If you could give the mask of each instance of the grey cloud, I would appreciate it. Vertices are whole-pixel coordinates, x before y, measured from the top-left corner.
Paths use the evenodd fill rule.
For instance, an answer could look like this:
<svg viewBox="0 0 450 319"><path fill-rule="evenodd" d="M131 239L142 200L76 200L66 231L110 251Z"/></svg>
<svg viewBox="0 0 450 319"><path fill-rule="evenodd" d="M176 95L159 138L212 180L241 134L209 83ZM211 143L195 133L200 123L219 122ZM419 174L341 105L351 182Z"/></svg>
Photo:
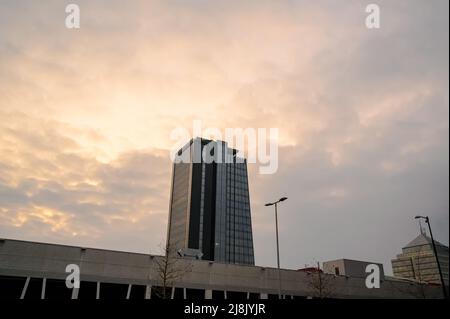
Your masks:
<svg viewBox="0 0 450 319"><path fill-rule="evenodd" d="M44 238L75 244L94 243L98 242L105 245L118 235L124 235L125 230L129 232L128 238L139 238L142 244L136 246L135 250L144 249L157 249L157 244L162 241L165 235L160 224L166 222L168 197L169 175L170 166L168 159L155 155L156 151L134 151L123 154L107 165L92 158L77 155L67 150L66 145L77 145L57 129L57 124L39 132L39 147L33 152L29 152L27 148L37 139L31 134L40 121L36 119L33 126L21 126L21 134L16 134L16 130L9 131L6 137L14 137L15 149L14 158L6 159L6 164L2 166L11 180L20 181L16 186L7 179L0 181L0 222L3 236L36 240ZM34 123L31 117L22 118L22 114L8 115L19 127L21 122ZM56 233L50 229L64 220L64 226ZM40 215L40 209L51 211L50 215ZM90 180L98 184L91 184L85 180Z"/></svg>
<svg viewBox="0 0 450 319"><path fill-rule="evenodd" d="M140 84L122 86L132 92L139 85L150 91L163 91L168 99L190 89L178 83L179 78L202 87L201 75L212 70L219 87L223 78L235 80L233 71L227 68L229 61L239 60L244 80L240 79L228 102L220 106L213 105L205 118L226 127L279 127L281 135L289 138L296 146L281 148L279 172L271 176L258 175L255 167L251 165L251 196L257 264L275 265L273 212L263 206L264 202L286 194L290 198L280 208L282 263L284 267L299 268L312 261L344 257L381 261L390 269L389 261L418 231L412 216L419 213L430 215L439 241L448 243L448 161L448 0L419 1L378 1L382 10L382 29L368 31L364 25L364 1L346 3L331 1L284 1L276 4L272 1L222 1L178 1L167 4L139 1L124 7L120 1L80 1L85 15L81 32L68 39L58 15L62 5L36 8L36 20L24 4L9 2L0 13L0 25L13 26L16 33L10 37L6 28L0 27L0 50L2 57L0 79L4 85L4 102L21 99L7 91L8 79L13 78L26 87L52 95L24 71L11 70L15 58L21 57L39 72L42 64L66 87L81 87L80 91L67 92L66 100L70 101L71 94L84 94L105 76L118 85L125 76L141 79ZM35 240L43 238L77 244L91 243L102 247L146 251L161 241L167 220L170 173L168 159L152 155L152 151L131 152L108 164L70 152L79 146L52 123L34 127L34 131L21 131L37 121L32 119L21 126L1 131L23 146L19 155L25 167L20 167L9 161L0 163L0 202L14 212L33 203L63 211L74 216L72 221L79 226L96 228L99 232L74 239L48 231L48 225L38 220L30 220L19 229L9 225L0 225L0 232ZM186 60L196 65L191 71L163 72L137 55L143 37L158 65L178 67ZM317 51L305 61L301 53L308 50L308 36L317 29ZM59 49L51 61L46 54L27 56L29 43L42 50ZM50 181L28 178L13 187L8 182L16 174L46 176ZM99 66L96 73L85 77L79 55ZM47 105L44 96L25 93L26 103ZM137 224L110 218L125 217L133 212L141 212ZM380 110L366 126L362 121L361 113ZM180 116L169 109L163 117L176 124ZM330 147L342 156L342 162L333 166ZM310 16L317 19L310 30L299 28ZM101 183L94 187L83 180L87 175ZM269 31L262 27L278 21L281 27ZM271 50L277 46L284 54L277 60ZM173 36L174 46L165 43L166 36ZM165 53L180 50L179 55L167 57ZM27 18L31 19L34 27L21 23ZM216 113L226 113L228 117L212 118ZM76 106L89 109L99 101L92 101L88 106ZM161 76L161 82L151 81L156 76ZM11 19L19 10L21 18ZM15 123L18 118L9 118L9 123ZM307 127L311 121L318 126ZM28 36L38 40L31 43ZM100 11L103 19L96 19Z"/></svg>

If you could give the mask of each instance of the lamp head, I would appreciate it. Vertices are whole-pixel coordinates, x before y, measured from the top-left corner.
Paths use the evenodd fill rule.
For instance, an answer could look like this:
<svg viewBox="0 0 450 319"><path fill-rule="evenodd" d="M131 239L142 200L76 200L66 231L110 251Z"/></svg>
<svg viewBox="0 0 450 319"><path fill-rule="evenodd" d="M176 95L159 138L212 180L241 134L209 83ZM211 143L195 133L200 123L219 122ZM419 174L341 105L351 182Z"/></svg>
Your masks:
<svg viewBox="0 0 450 319"><path fill-rule="evenodd" d="M427 224L429 222L429 220L428 216L422 216L418 215L420 216L415 216L415 219L424 219Z"/></svg>
<svg viewBox="0 0 450 319"><path fill-rule="evenodd" d="M283 197L278 200L281 202L287 200L287 197Z"/></svg>

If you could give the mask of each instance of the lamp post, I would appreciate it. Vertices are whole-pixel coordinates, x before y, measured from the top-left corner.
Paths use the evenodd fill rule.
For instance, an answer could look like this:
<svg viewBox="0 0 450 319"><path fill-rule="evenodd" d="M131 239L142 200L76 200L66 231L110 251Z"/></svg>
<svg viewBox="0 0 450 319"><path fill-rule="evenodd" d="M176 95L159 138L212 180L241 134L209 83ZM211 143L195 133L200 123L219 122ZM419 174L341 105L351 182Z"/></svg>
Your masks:
<svg viewBox="0 0 450 319"><path fill-rule="evenodd" d="M279 247L278 227L277 209L277 205L278 203L286 200L287 198L288 197L283 197L278 200L278 201L270 203L266 203L265 206L270 206L274 205L275 207L275 212L276 232L276 237L277 253L277 257L278 277L278 282L279 280L278 291L279 299L281 299L281 279L280 266Z"/></svg>
<svg viewBox="0 0 450 319"><path fill-rule="evenodd" d="M429 217L427 216L415 216L415 219L424 219L425 221L428 225L429 230L432 243L432 246L436 260L438 268L439 275L443 291L444 300L445 299L447 299L447 293L445 285L439 260L436 247L433 236L430 224Z"/></svg>

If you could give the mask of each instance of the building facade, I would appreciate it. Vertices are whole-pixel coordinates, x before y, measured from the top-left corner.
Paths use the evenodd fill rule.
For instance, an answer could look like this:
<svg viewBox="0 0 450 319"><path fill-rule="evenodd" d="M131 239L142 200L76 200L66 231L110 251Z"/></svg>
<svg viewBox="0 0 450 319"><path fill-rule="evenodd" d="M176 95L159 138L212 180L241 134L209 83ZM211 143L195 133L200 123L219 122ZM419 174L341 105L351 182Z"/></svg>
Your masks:
<svg viewBox="0 0 450 319"><path fill-rule="evenodd" d="M366 267L369 265L377 265L379 270L380 277L381 281L385 279L383 264L371 262L346 259L339 259L335 260L323 262L323 272L330 274L354 277L365 278L367 277Z"/></svg>
<svg viewBox="0 0 450 319"><path fill-rule="evenodd" d="M237 156L237 151L228 147L226 142L196 138L189 141L177 154L178 161L174 161L173 168L168 228L167 245L172 253L185 249L198 249L202 254L202 259L227 263L247 264L254 265L254 252L246 159Z"/></svg>
<svg viewBox="0 0 450 319"><path fill-rule="evenodd" d="M422 282L440 284L439 272L432 245L431 238L422 233L412 241L402 248L402 253L396 256L398 258L391 260L394 275L398 277L412 279ZM435 243L444 281L448 286L448 266L449 254L448 247L436 241Z"/></svg>
<svg viewBox="0 0 450 319"><path fill-rule="evenodd" d="M6 239L0 239L0 299L147 299L160 298L161 279L158 266L163 256L81 247L23 241ZM278 290L280 286L282 297L286 299L304 299L317 298L317 290L311 284L313 274L294 270L264 267L179 258L175 257L182 264L188 265L187 270L167 287L170 292L169 299L278 299ZM328 283L331 293L326 297L335 299L362 298L441 298L441 287L427 285L422 287L416 282L388 277L381 281L380 289L368 289L365 284L365 278L321 274ZM79 287L67 288L66 281L68 274L67 265L75 265L79 267ZM418 294L419 288L422 293Z"/></svg>

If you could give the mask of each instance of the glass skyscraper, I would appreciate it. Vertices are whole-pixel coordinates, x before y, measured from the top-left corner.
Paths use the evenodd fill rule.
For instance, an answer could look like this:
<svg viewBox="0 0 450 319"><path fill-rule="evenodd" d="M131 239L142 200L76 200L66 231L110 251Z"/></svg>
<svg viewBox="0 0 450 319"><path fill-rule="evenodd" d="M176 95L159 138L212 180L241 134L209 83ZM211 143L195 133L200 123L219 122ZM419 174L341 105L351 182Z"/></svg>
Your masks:
<svg viewBox="0 0 450 319"><path fill-rule="evenodd" d="M226 142L196 138L190 140L177 154L184 161L173 164L172 182L167 240L172 252L185 248L198 249L203 253L202 259L227 263L249 264L254 266L254 255L246 159L237 157L237 151L228 147ZM201 154L209 154L214 160L206 160Z"/></svg>

